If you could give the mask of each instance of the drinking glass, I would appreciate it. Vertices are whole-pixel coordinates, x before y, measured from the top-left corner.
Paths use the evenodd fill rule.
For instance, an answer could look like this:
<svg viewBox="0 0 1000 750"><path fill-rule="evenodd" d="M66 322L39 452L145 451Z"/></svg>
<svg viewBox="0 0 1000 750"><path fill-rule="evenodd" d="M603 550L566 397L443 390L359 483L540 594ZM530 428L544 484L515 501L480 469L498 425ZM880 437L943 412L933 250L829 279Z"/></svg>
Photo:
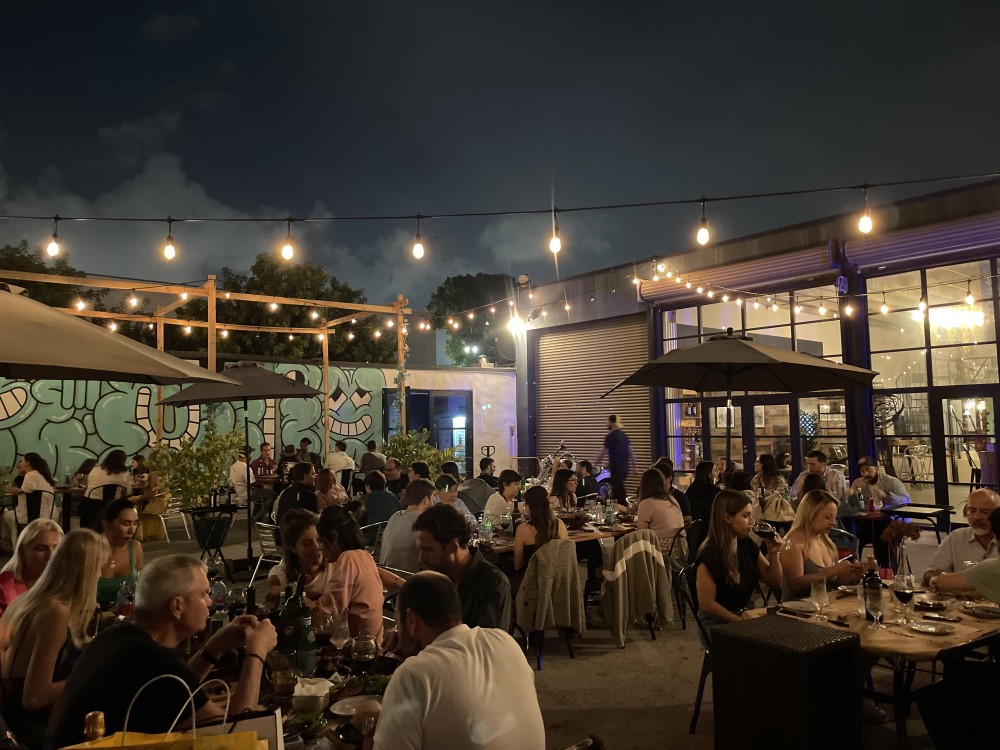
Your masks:
<svg viewBox="0 0 1000 750"><path fill-rule="evenodd" d="M820 579L811 581L810 594L809 598L817 608L817 613L814 619L821 621L828 620L824 613L824 609L829 603L828 591L827 590L826 579Z"/></svg>
<svg viewBox="0 0 1000 750"><path fill-rule="evenodd" d="M328 626L330 637L330 643L339 650L343 649L351 639L350 634L347 613L336 613L332 615Z"/></svg>
<svg viewBox="0 0 1000 750"><path fill-rule="evenodd" d="M512 522L512 516L510 512L505 512L500 516L499 523L500 527L505 534L511 526Z"/></svg>
<svg viewBox="0 0 1000 750"><path fill-rule="evenodd" d="M313 614L311 623L317 646L320 650L328 646L331 642L331 631L330 627L333 619L332 616L317 609Z"/></svg>
<svg viewBox="0 0 1000 750"><path fill-rule="evenodd" d="M275 695L289 697L293 692L296 680L295 672L297 653L295 649L282 649L273 651L267 656L267 662L271 669L271 678Z"/></svg>
<svg viewBox="0 0 1000 750"><path fill-rule="evenodd" d="M902 615L898 620L899 623L905 625L913 622L911 609L915 585L913 576L908 574L897 574L894 579L893 584L893 592L896 598L903 606L903 611Z"/></svg>
<svg viewBox="0 0 1000 750"><path fill-rule="evenodd" d="M884 629L886 626L882 624L883 610L883 600L881 584L880 581L878 586L865 586L865 604L867 612L873 617L873 621L868 627L872 629Z"/></svg>
<svg viewBox="0 0 1000 750"><path fill-rule="evenodd" d="M975 601L974 594L970 591L966 591L964 594L964 606L974 606L976 602ZM976 562L967 560L963 562L963 572L967 572L971 568L975 567Z"/></svg>

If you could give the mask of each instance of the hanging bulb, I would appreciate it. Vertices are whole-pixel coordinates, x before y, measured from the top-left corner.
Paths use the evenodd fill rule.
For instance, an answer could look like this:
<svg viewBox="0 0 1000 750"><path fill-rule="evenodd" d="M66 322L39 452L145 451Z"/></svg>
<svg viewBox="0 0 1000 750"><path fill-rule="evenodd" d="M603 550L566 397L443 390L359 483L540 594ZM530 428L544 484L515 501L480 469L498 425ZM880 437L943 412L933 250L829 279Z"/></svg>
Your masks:
<svg viewBox="0 0 1000 750"><path fill-rule="evenodd" d="M84 310L86 306L86 302L81 299L82 300L78 300L75 304L76 309L80 311Z"/></svg>
<svg viewBox="0 0 1000 750"><path fill-rule="evenodd" d="M182 300L187 300L189 295L188 294L187 292L182 292L180 296Z"/></svg>
<svg viewBox="0 0 1000 750"><path fill-rule="evenodd" d="M277 311L279 306L276 302L272 301L269 305L270 310L273 312Z"/></svg>
<svg viewBox="0 0 1000 750"><path fill-rule="evenodd" d="M133 294L128 298L128 303L130 307L134 308L138 306L139 302L138 298Z"/></svg>
<svg viewBox="0 0 1000 750"><path fill-rule="evenodd" d="M172 236L172 226L173 220L169 215L167 219L168 229L168 233L162 250L162 254L165 260L173 260L176 256L176 249L174 245L174 240Z"/></svg>
<svg viewBox="0 0 1000 750"><path fill-rule="evenodd" d="M673 272L669 270L666 273L666 278L669 279L673 276Z"/></svg>
<svg viewBox="0 0 1000 750"><path fill-rule="evenodd" d="M707 293L707 294L708 299L709 298L714 298L714 292L710 287Z"/></svg>
<svg viewBox="0 0 1000 750"><path fill-rule="evenodd" d="M640 283L640 280L638 276L634 276L632 281L633 285L637 285L637 287Z"/></svg>
<svg viewBox="0 0 1000 750"><path fill-rule="evenodd" d="M675 275L675 281L677 284L681 284L682 282L682 278L680 274L679 273L676 277Z"/></svg>
<svg viewBox="0 0 1000 750"><path fill-rule="evenodd" d="M118 328L117 323L113 321L108 324L108 329L112 332L116 332Z"/></svg>
<svg viewBox="0 0 1000 750"><path fill-rule="evenodd" d="M743 305L743 301L742 298L738 297L737 297L735 301L735 302L737 306L741 306Z"/></svg>
<svg viewBox="0 0 1000 750"><path fill-rule="evenodd" d="M319 333L316 337L317 341L321 342L325 340L325 334Z"/></svg>
<svg viewBox="0 0 1000 750"><path fill-rule="evenodd" d="M394 321L391 319L387 319L385 324L387 328L392 328L394 325Z"/></svg>
<svg viewBox="0 0 1000 750"><path fill-rule="evenodd" d="M710 240L710 234L708 226L708 222L705 214L706 200L703 198L701 202L702 214L696 236L696 241L702 246L707 245Z"/></svg>
<svg viewBox="0 0 1000 750"><path fill-rule="evenodd" d="M352 340L355 338L355 334L353 332L349 332L347 338L349 339L347 340Z"/></svg>
<svg viewBox="0 0 1000 750"><path fill-rule="evenodd" d="M827 310L825 306L822 297L820 300L818 310L818 314L821 316L826 316Z"/></svg>
<svg viewBox="0 0 1000 750"><path fill-rule="evenodd" d="M190 334L192 331L192 327L190 326L185 326L184 329L184 333L186 334Z"/></svg>
<svg viewBox="0 0 1000 750"><path fill-rule="evenodd" d="M849 301L844 305L844 314L849 317L853 314L853 307Z"/></svg>
<svg viewBox="0 0 1000 750"><path fill-rule="evenodd" d="M288 334L288 340L291 341L294 339L294 335L292 334Z"/></svg>
<svg viewBox="0 0 1000 750"><path fill-rule="evenodd" d="M886 301L885 293L883 293L883 297L882 302L880 309L881 314L885 315L889 313L889 308Z"/></svg>
<svg viewBox="0 0 1000 750"><path fill-rule="evenodd" d="M873 228L873 223L869 213L868 202L868 187L864 185L864 200L863 213L858 222L858 228L861 233L866 234L871 232Z"/></svg>
<svg viewBox="0 0 1000 750"><path fill-rule="evenodd" d="M459 329L459 325L456 321L452 326L452 327L454 330L458 330Z"/></svg>
<svg viewBox="0 0 1000 750"><path fill-rule="evenodd" d="M50 242L47 247L47 254L51 257L55 257L60 253L60 248L58 234L58 224L59 218L57 214L53 219L54 225L54 230Z"/></svg>
<svg viewBox="0 0 1000 750"><path fill-rule="evenodd" d="M698 294L702 294L703 292L703 287L699 285L696 290Z"/></svg>
<svg viewBox="0 0 1000 750"><path fill-rule="evenodd" d="M692 288L692 282L688 281L685 285L688 289Z"/></svg>
<svg viewBox="0 0 1000 750"><path fill-rule="evenodd" d="M570 306L567 301L564 306L564 310L568 312L570 310Z"/></svg>
<svg viewBox="0 0 1000 750"><path fill-rule="evenodd" d="M753 302L753 307L756 311L760 307L759 303L756 298L755 298Z"/></svg>
<svg viewBox="0 0 1000 750"><path fill-rule="evenodd" d="M654 274L652 277L652 281L656 282L659 281L659 277L658 274Z"/></svg>
<svg viewBox="0 0 1000 750"><path fill-rule="evenodd" d="M223 328L220 332L220 336L224 339L228 338L229 334L228 330Z"/></svg>
<svg viewBox="0 0 1000 750"><path fill-rule="evenodd" d="M291 227L293 220L290 216L287 219L287 232L285 244L281 247L281 255L284 260L289 261L293 259L294 255L294 247L292 243Z"/></svg>
<svg viewBox="0 0 1000 750"><path fill-rule="evenodd" d="M561 241L559 235L559 230L557 216L557 212L555 208L552 209L552 236L549 243L549 249L554 254L558 254L561 249Z"/></svg>
<svg viewBox="0 0 1000 750"><path fill-rule="evenodd" d="M421 217L419 213L416 218L417 224L417 230L414 243L412 247L412 254L415 259L419 260L424 257L425 252L420 231L420 221Z"/></svg>
<svg viewBox="0 0 1000 750"><path fill-rule="evenodd" d="M722 299L723 302L728 302L729 300L729 295L727 294L723 294Z"/></svg>
<svg viewBox="0 0 1000 750"><path fill-rule="evenodd" d="M474 312L470 311L467 316L470 320L474 319Z"/></svg>
<svg viewBox="0 0 1000 750"><path fill-rule="evenodd" d="M313 310L310 314L311 320L315 320L319 318L319 314L318 311Z"/></svg>
<svg viewBox="0 0 1000 750"><path fill-rule="evenodd" d="M374 332L374 338L378 339L382 335L380 330L376 329Z"/></svg>
<svg viewBox="0 0 1000 750"><path fill-rule="evenodd" d="M771 308L772 312L778 312L779 307L778 306L776 302L773 302Z"/></svg>
<svg viewBox="0 0 1000 750"><path fill-rule="evenodd" d="M918 308L921 313L925 312L927 308L927 303L925 297L921 297L918 304Z"/></svg>
<svg viewBox="0 0 1000 750"><path fill-rule="evenodd" d="M799 304L795 304L794 307L794 311L796 315L800 314L802 312L802 308Z"/></svg>
<svg viewBox="0 0 1000 750"><path fill-rule="evenodd" d="M659 273L663 273L666 271L666 267L665 263L659 261L656 265L656 271ZM669 275L668 273L668 277L669 279Z"/></svg>
<svg viewBox="0 0 1000 750"><path fill-rule="evenodd" d="M967 289L967 294L965 298L966 304L972 306L975 302L975 298L971 291L971 279L969 279Z"/></svg>

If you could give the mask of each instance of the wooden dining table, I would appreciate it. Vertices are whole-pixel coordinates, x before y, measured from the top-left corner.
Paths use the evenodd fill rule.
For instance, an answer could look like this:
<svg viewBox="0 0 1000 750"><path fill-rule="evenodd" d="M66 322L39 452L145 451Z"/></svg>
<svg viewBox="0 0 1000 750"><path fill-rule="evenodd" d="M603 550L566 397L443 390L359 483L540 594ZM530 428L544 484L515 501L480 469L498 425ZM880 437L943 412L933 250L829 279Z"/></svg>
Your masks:
<svg viewBox="0 0 1000 750"><path fill-rule="evenodd" d="M927 612L919 610L912 611L915 622L953 625L954 633L934 635L919 633L898 622L891 589L883 590L886 628L881 630L871 628L865 617L860 615L856 591L830 593L830 602L823 612L830 620L815 623L827 627L854 632L859 635L862 650L888 663L893 670L893 686L891 698L894 707L898 744L900 748L908 747L906 720L910 705L912 684L918 664L961 657L963 653L984 645L987 641L1000 636L1000 619L973 616L963 610L963 602L954 599L940 615L960 618L960 622L954 623L922 619ZM776 608L750 610L747 617L765 616ZM775 615L793 617L803 616L783 609L779 606Z"/></svg>
<svg viewBox="0 0 1000 750"><path fill-rule="evenodd" d="M569 539L577 543L608 538L617 538L637 529L634 524L622 524L617 522L611 527L595 527L568 531ZM491 552L496 555L507 554L513 554L514 547L513 534L509 534L502 538L494 537L491 547Z"/></svg>

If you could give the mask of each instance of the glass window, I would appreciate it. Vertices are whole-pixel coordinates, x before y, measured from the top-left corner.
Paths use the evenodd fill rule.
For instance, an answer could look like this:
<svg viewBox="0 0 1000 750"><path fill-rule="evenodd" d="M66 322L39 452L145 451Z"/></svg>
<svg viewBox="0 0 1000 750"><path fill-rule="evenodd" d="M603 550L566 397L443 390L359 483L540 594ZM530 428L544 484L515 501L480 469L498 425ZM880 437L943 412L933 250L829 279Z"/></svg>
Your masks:
<svg viewBox="0 0 1000 750"><path fill-rule="evenodd" d="M932 349L932 358L933 380L935 385L954 385L998 382L997 351L995 344L986 344Z"/></svg>
<svg viewBox="0 0 1000 750"><path fill-rule="evenodd" d="M937 346L962 343L973 343L995 341L995 328L991 303L978 303L971 306L964 304L948 305L929 308L926 313L930 329L932 346ZM911 315L922 317L919 311L912 311Z"/></svg>
<svg viewBox="0 0 1000 750"><path fill-rule="evenodd" d="M790 325L791 311L790 294L785 293L773 295L761 295L757 297L749 297L744 300L744 307L746 313L747 329L785 325ZM774 304L778 304L777 310L772 309Z"/></svg>
<svg viewBox="0 0 1000 750"><path fill-rule="evenodd" d="M837 307L837 293L832 285L809 289L799 290L794 294L795 304L801 309L795 315L796 323L803 323L826 320L830 318ZM822 306L824 312L819 312Z"/></svg>
<svg viewBox="0 0 1000 750"><path fill-rule="evenodd" d="M886 471L907 483L912 502L934 504L934 500L932 443L930 437L929 399L926 393L877 393L874 400L874 409L876 433L884 443L880 458Z"/></svg>
<svg viewBox="0 0 1000 750"><path fill-rule="evenodd" d="M787 350L792 351L791 326L778 327L755 330L749 334L754 342Z"/></svg>
<svg viewBox="0 0 1000 750"><path fill-rule="evenodd" d="M824 357L830 357L840 355L842 349L840 324L839 320L828 319L818 322L796 325L797 351Z"/></svg>
<svg viewBox="0 0 1000 750"><path fill-rule="evenodd" d="M916 309L922 293L920 271L913 271L904 273L872 278L867 279L867 288L869 295L868 305L870 313L877 311L881 305L884 293L885 301L890 310L898 310Z"/></svg>
<svg viewBox="0 0 1000 750"><path fill-rule="evenodd" d="M674 339L698 335L697 307L689 307L673 310L663 311L663 339Z"/></svg>
<svg viewBox="0 0 1000 750"><path fill-rule="evenodd" d="M702 332L705 337L720 333L725 333L726 329L731 327L736 331L741 331L743 328L741 307L731 302L721 302L702 306Z"/></svg>
<svg viewBox="0 0 1000 750"><path fill-rule="evenodd" d="M970 488L982 484L984 460L994 463L989 457L995 454L995 415L993 398L983 396L966 397L941 400L944 426L944 448L946 457L949 504L957 505L967 498Z"/></svg>
<svg viewBox="0 0 1000 750"><path fill-rule="evenodd" d="M819 450L825 453L830 464L842 464L847 462L846 417L844 397L815 397L799 399L800 418L799 416L803 456L814 450Z"/></svg>
<svg viewBox="0 0 1000 750"><path fill-rule="evenodd" d="M924 318L917 310L901 312L899 311L882 314L876 310L868 318L869 328L870 346L872 351L880 351L921 347L925 345Z"/></svg>
<svg viewBox="0 0 1000 750"><path fill-rule="evenodd" d="M889 353L872 353L871 358L871 369L879 373L873 381L873 388L878 389L896 389L916 387L923 387L927 385L926 362L926 349L901 351Z"/></svg>
<svg viewBox="0 0 1000 750"><path fill-rule="evenodd" d="M972 283L971 289L976 300L993 299L990 266L989 261L977 261L963 264L928 269L926 273L927 283L927 300L929 305L965 303L965 299L970 290L970 279Z"/></svg>

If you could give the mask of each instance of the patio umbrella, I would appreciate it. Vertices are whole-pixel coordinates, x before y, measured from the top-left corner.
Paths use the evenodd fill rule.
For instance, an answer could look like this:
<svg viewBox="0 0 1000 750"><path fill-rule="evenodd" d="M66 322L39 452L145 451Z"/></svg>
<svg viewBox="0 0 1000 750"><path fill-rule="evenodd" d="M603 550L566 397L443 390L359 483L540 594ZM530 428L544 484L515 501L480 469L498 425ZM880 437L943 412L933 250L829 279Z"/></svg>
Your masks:
<svg viewBox="0 0 1000 750"><path fill-rule="evenodd" d="M234 381L233 385L211 383L197 384L183 389L159 402L164 405L183 406L198 404L242 402L244 413L245 444L249 446L249 421L247 413L248 402L252 400L294 398L307 398L323 396L322 392L303 383L265 369L253 363L241 363L223 370L227 377ZM250 473L250 463L248 455L246 466L248 492L247 513L247 563L249 572L253 556L252 543L252 505L249 501Z"/></svg>
<svg viewBox="0 0 1000 750"><path fill-rule="evenodd" d="M862 368L837 363L808 354L757 343L747 336L735 336L731 328L724 334L714 336L704 343L687 348L673 350L648 363L610 389L602 398L624 385L639 385L681 388L700 392L711 391L727 391L727 407L731 404L732 390L801 393L837 389L870 388L876 372ZM726 458L730 458L731 419L727 415Z"/></svg>
<svg viewBox="0 0 1000 750"><path fill-rule="evenodd" d="M0 373L0 377L27 380L46 379L115 381L166 385L196 382L211 382L231 385L235 382L223 375L215 373L80 319L19 294L9 285L0 283Z"/></svg>

